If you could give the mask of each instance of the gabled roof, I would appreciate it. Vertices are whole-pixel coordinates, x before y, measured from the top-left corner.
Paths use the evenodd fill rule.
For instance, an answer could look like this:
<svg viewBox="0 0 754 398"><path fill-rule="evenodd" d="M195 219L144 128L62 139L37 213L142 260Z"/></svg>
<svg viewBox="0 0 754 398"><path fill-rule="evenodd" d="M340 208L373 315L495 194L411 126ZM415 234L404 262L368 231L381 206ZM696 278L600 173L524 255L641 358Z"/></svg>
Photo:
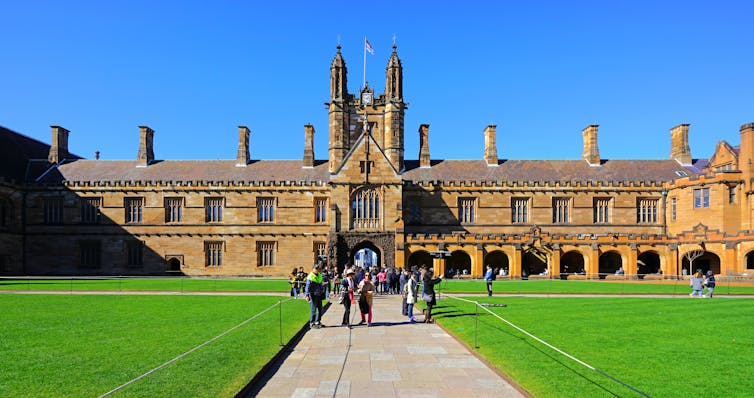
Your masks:
<svg viewBox="0 0 754 398"><path fill-rule="evenodd" d="M36 178L50 166L47 160L49 153L50 145L46 144L4 127L0 126L0 176L8 180L14 180L18 182L32 181ZM77 155L69 155L70 158L79 159Z"/></svg>
<svg viewBox="0 0 754 398"><path fill-rule="evenodd" d="M558 181L656 181L661 182L673 180L685 175L702 174L697 160L693 166L683 166L674 160L603 160L600 167L590 166L585 160L502 160L497 167L489 167L484 160L432 160L430 168L419 168L419 161L405 161L406 170L403 174L403 180L416 182L425 181Z"/></svg>
<svg viewBox="0 0 754 398"><path fill-rule="evenodd" d="M360 146L365 139L368 139L381 155L385 162L386 162L396 175L400 174L389 160L380 145L376 141L372 135L363 131L354 144L344 157L341 163L338 167L333 174L338 175L342 169Z"/></svg>

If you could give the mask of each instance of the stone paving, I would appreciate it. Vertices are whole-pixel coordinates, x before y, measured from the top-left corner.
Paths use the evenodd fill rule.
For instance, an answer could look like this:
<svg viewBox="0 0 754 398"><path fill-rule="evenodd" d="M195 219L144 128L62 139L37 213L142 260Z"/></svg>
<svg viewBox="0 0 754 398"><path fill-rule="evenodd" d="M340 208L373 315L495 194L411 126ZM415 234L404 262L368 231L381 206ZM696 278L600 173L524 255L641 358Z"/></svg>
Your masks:
<svg viewBox="0 0 754 398"><path fill-rule="evenodd" d="M395 296L376 296L373 311L373 326L355 326L350 329L340 325L344 306L333 303L323 317L324 328L309 330L275 372L256 392L260 397L394 397L520 397L525 396L436 324L409 323L400 311L401 297ZM352 312L354 322L360 320L358 305L353 305ZM420 311L417 318L422 319Z"/></svg>

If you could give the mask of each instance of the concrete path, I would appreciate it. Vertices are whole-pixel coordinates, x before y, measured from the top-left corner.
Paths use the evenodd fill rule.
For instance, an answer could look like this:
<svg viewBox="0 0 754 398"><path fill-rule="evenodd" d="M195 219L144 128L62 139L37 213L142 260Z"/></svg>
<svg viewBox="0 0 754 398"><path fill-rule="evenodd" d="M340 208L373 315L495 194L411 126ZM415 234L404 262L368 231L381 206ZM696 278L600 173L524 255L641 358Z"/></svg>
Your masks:
<svg viewBox="0 0 754 398"><path fill-rule="evenodd" d="M525 396L436 324L409 323L400 311L401 297L395 296L376 296L373 311L373 326L355 326L351 329L340 325L344 306L333 303L323 317L325 328L309 330L264 384L253 392L260 397L401 397L521 397ZM356 304L352 309L353 320L358 322L361 318ZM423 319L419 311L418 320Z"/></svg>

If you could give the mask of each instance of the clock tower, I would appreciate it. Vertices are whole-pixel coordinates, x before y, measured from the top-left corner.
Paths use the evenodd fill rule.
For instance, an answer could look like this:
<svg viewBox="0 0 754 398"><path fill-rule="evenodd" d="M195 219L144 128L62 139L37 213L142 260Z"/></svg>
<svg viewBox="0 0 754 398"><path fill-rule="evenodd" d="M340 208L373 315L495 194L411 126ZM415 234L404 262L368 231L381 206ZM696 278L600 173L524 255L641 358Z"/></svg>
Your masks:
<svg viewBox="0 0 754 398"><path fill-rule="evenodd" d="M362 133L366 124L374 140L384 153L395 170L402 171L404 166L404 114L407 104L403 100L403 86L402 65L397 53L397 47L393 44L393 50L386 69L386 85L384 93L376 95L374 88L367 84L360 89L358 95L348 94L346 82L347 74L345 62L339 45L330 69L330 100L327 104L329 115L329 172L335 173Z"/></svg>

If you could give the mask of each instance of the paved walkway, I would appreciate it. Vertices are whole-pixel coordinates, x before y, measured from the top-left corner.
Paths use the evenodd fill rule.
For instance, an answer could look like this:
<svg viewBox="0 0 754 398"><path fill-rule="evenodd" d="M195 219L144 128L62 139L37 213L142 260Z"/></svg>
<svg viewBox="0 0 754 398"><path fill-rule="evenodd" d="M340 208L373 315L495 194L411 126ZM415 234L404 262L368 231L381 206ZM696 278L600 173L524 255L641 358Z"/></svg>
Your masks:
<svg viewBox="0 0 754 398"><path fill-rule="evenodd" d="M524 397L522 393L476 357L464 346L435 324L407 323L400 310L401 298L396 296L376 296L373 312L374 321L371 327L355 326L351 329L340 326L344 306L333 303L322 319L329 327L309 330L279 366L277 370L256 393L261 397L382 397ZM353 320L360 321L358 305L352 307Z"/></svg>

